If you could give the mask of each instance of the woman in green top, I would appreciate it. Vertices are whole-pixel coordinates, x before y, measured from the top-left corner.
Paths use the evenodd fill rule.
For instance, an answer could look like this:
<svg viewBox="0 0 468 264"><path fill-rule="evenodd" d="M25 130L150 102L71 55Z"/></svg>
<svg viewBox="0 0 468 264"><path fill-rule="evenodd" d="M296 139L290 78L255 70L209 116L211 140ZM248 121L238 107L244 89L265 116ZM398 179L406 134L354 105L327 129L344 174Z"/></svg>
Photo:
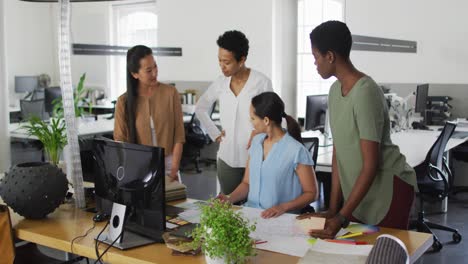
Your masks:
<svg viewBox="0 0 468 264"><path fill-rule="evenodd" d="M310 236L325 238L331 238L351 221L355 221L375 225L404 229L408 229L409 215L414 197L414 191L416 184L416 178L414 170L406 163L406 159L400 152L398 147L391 142L390 135L390 125L387 106L381 89L370 77L355 68L349 58L352 42L351 34L346 24L338 21L327 21L318 26L311 32L310 36L313 54L318 72L324 80L334 75L338 80L330 87L329 98L329 108L330 125L333 137L332 184L330 207L327 212L315 214L327 218L325 230L310 230ZM310 215L299 216L304 219Z"/></svg>

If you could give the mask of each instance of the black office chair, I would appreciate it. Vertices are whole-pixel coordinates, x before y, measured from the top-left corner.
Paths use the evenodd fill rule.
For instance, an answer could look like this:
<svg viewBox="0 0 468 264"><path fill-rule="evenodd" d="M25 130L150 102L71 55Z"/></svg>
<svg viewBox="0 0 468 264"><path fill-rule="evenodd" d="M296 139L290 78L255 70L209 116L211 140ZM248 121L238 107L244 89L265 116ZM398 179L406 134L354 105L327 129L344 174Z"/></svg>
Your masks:
<svg viewBox="0 0 468 264"><path fill-rule="evenodd" d="M314 163L313 168L315 171L317 160L319 143L319 139L317 137L313 137L311 138L302 138L304 145L308 150L311 153L313 162ZM310 204L305 207L301 209L300 213L302 214L307 213L311 213L315 212L315 209Z"/></svg>
<svg viewBox="0 0 468 264"><path fill-rule="evenodd" d="M20 105L22 120L28 120L31 116L35 115L43 120L47 118L45 110L45 106L44 99L37 99L33 100L20 100Z"/></svg>
<svg viewBox="0 0 468 264"><path fill-rule="evenodd" d="M202 171L200 168L200 163L201 149L206 145L212 143L210 138L200 126L200 122L197 117L195 113L192 113L191 119L188 123L184 123L186 141L183 147L183 158L190 161L194 162L196 171L198 174ZM212 117L214 111L216 106L215 102L211 108L210 117Z"/></svg>
<svg viewBox="0 0 468 264"><path fill-rule="evenodd" d="M425 219L424 207L424 202L434 202L441 201L449 195L450 185L452 175L445 158L444 159L444 154L447 143L456 128L456 123L447 122L438 138L429 151L424 162L416 167L417 180L419 191L418 195L420 206L417 220L411 222L410 227L412 229L416 229L420 232L425 232L433 235L433 248L436 252L441 250L443 246L440 242L436 235L432 232L431 228L446 231L453 232L452 238L454 243L458 243L461 241L462 237L458 230L450 227L430 222Z"/></svg>

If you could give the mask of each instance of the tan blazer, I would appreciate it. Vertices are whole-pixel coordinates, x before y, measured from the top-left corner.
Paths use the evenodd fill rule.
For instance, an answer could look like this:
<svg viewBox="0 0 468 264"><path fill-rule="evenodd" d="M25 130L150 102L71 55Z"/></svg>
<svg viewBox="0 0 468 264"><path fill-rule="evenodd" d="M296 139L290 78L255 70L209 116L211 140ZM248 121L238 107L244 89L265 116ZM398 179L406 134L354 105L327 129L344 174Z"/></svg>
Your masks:
<svg viewBox="0 0 468 264"><path fill-rule="evenodd" d="M150 116L154 123L157 142L157 146L165 148L165 155L172 155L173 148L176 143L185 143L185 136L182 109L179 94L175 87L161 83L151 97L139 96L137 100L136 113L136 124L137 144L148 145L152 146L152 139L150 121ZM119 97L116 105L114 129L114 140L126 142L129 142L129 132L127 120L126 106L127 94L125 93Z"/></svg>

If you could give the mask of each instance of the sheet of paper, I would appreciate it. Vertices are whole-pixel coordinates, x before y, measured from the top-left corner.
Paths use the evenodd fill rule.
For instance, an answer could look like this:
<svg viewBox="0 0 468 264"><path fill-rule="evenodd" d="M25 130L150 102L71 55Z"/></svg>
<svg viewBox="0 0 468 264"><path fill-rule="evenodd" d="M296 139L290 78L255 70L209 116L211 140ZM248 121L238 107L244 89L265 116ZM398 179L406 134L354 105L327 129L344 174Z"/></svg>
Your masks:
<svg viewBox="0 0 468 264"><path fill-rule="evenodd" d="M302 230L295 224L297 215L293 214L284 214L278 217L274 218L264 219L261 217L261 213L265 209L260 209L247 207L243 207L239 210L243 213L241 214L252 223L256 222L256 231L253 232L253 236L256 238L263 239L263 236L267 236L271 235L288 237L293 236L308 238L308 235L304 234Z"/></svg>
<svg viewBox="0 0 468 264"><path fill-rule="evenodd" d="M353 255L360 255L365 256L369 255L370 250L372 249L373 245L354 245L338 243L330 242L325 241L321 239L317 239L317 241L310 247L312 251L315 251L330 254Z"/></svg>
<svg viewBox="0 0 468 264"><path fill-rule="evenodd" d="M166 222L166 228L168 229L172 229L177 227L179 226L169 222Z"/></svg>
<svg viewBox="0 0 468 264"><path fill-rule="evenodd" d="M308 234L310 229L316 229L321 230L319 229L324 229L326 219L325 218L317 217L312 217L308 218L299 220L296 220L295 224L302 230L304 234Z"/></svg>
<svg viewBox="0 0 468 264"><path fill-rule="evenodd" d="M179 214L179 217L191 223L200 223L200 219L201 211L197 209L189 209Z"/></svg>
<svg viewBox="0 0 468 264"><path fill-rule="evenodd" d="M366 262L367 256L355 255L347 255L331 254L308 250L304 257L299 260L298 264L310 264L314 263L327 264L365 264Z"/></svg>
<svg viewBox="0 0 468 264"><path fill-rule="evenodd" d="M246 207L242 207L240 210L245 218L249 220L250 223L256 223L256 230L251 235L252 238L268 242L256 245L257 248L289 255L301 257L305 254L310 246L306 240L310 237L302 231L296 224L296 215L292 214L284 214L276 218L265 219L261 218L261 213L263 209L252 208Z"/></svg>
<svg viewBox="0 0 468 264"><path fill-rule="evenodd" d="M299 257L303 257L306 253L310 246L307 242L307 238L302 237L284 236L263 236L263 240L268 242L256 245L256 248L265 250Z"/></svg>

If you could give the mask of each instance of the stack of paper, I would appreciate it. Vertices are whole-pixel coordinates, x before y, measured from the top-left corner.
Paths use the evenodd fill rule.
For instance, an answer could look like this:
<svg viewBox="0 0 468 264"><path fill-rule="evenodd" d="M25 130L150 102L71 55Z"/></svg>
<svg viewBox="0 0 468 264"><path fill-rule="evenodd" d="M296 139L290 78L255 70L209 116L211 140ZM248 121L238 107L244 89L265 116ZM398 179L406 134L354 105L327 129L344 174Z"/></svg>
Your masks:
<svg viewBox="0 0 468 264"><path fill-rule="evenodd" d="M184 199L187 197L187 193L185 185L177 181L171 181L169 177L167 176L166 175L165 182L165 192L166 202L175 200Z"/></svg>
<svg viewBox="0 0 468 264"><path fill-rule="evenodd" d="M329 264L327 263L340 264L364 264L373 246L371 245L351 245L338 243L328 242L317 238L317 240L312 247L308 250L304 257L300 258L299 264L314 263Z"/></svg>
<svg viewBox="0 0 468 264"><path fill-rule="evenodd" d="M308 234L310 230L314 229L317 230L324 229L326 220L325 218L317 217L311 217L309 218L302 219L300 220L296 220L296 225L305 233L303 234Z"/></svg>

